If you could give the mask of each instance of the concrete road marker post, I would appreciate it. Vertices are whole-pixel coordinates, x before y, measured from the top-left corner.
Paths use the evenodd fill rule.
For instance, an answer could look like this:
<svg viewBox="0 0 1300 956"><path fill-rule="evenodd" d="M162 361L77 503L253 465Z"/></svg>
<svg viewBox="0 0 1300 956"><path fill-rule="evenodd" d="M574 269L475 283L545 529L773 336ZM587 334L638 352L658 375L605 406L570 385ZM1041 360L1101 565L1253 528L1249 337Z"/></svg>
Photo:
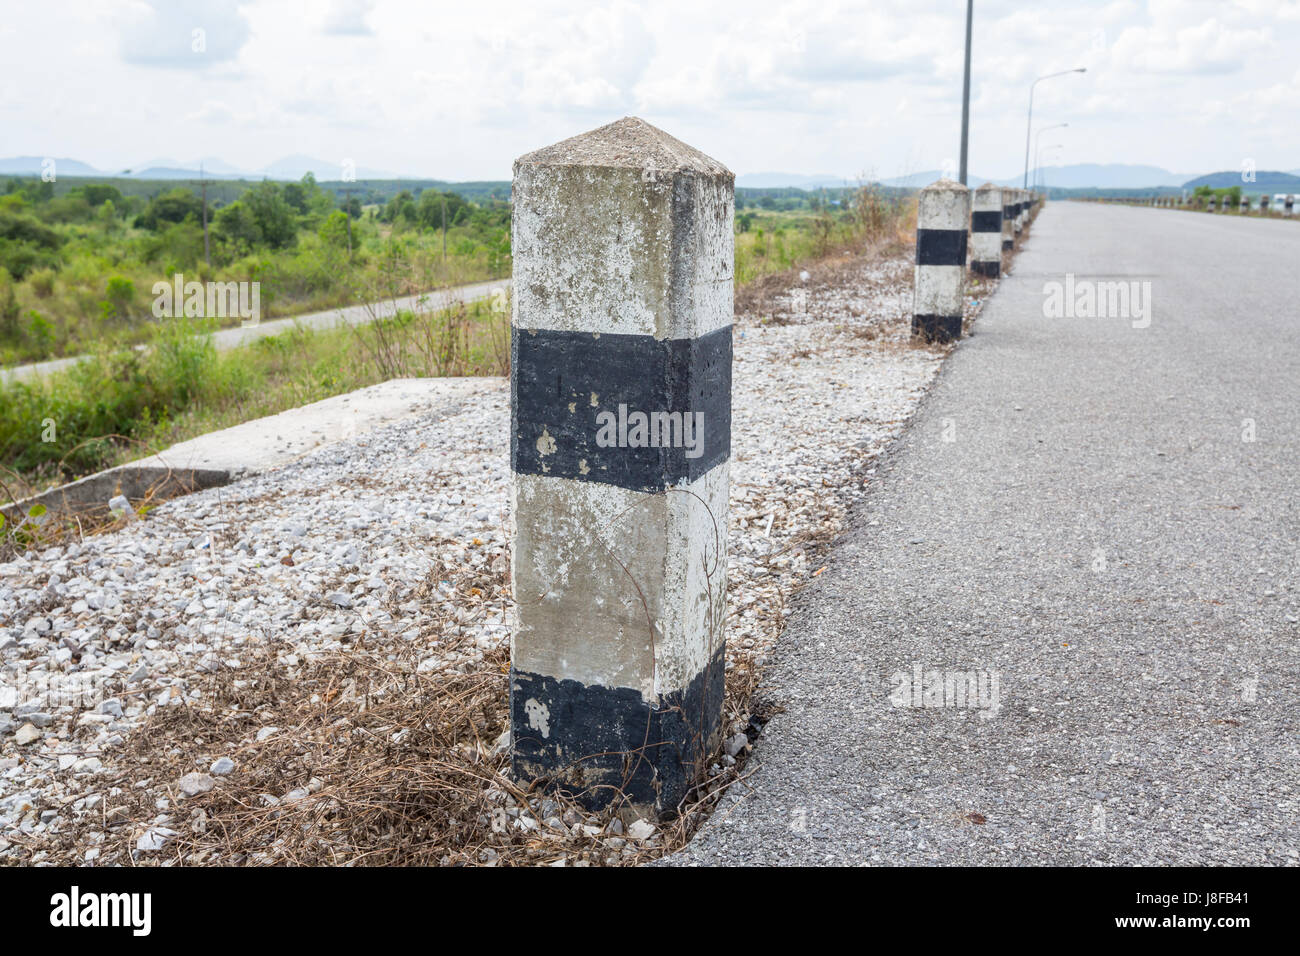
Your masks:
<svg viewBox="0 0 1300 956"><path fill-rule="evenodd" d="M960 337L962 327L968 231L971 217L970 192L965 186L947 179L942 179L920 190L918 198L918 219L914 281L914 309L912 332L928 341L946 342Z"/></svg>
<svg viewBox="0 0 1300 956"><path fill-rule="evenodd" d="M1270 204L1270 197L1266 194L1261 196L1259 208L1261 215L1268 215Z"/></svg>
<svg viewBox="0 0 1300 956"><path fill-rule="evenodd" d="M1001 191L1002 201L1002 241L1001 246L1003 250L1009 250L1013 248L1015 235L1015 190L1011 188L1006 188Z"/></svg>
<svg viewBox="0 0 1300 956"><path fill-rule="evenodd" d="M971 271L978 275L994 278L1000 276L1000 267L1003 227L1003 210L1002 189L990 183L986 183L974 191L971 219Z"/></svg>
<svg viewBox="0 0 1300 956"><path fill-rule="evenodd" d="M521 157L514 165L512 368L512 582L517 605L512 630L510 688L512 770L516 778L566 792L595 809L622 797L639 809L662 813L675 809L702 774L720 739L724 669L727 511L731 413L734 175L721 164L640 119L627 118Z"/></svg>

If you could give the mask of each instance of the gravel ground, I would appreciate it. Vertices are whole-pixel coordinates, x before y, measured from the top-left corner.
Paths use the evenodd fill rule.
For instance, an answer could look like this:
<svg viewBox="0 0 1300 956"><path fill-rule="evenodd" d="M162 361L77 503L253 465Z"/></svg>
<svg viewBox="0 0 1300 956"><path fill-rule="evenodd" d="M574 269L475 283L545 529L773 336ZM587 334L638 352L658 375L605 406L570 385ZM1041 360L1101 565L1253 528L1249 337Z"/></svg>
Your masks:
<svg viewBox="0 0 1300 956"><path fill-rule="evenodd" d="M830 570L804 591L759 691L785 710L768 723L747 772L676 864L1295 864L1300 861L1300 745L1296 675L1300 673L1300 536L1296 472L1300 442L1300 332L1298 328L1300 233L1292 224L1063 202L1044 209L1019 259L980 317L977 335L956 350L829 558ZM1151 317L1046 318L1045 282L1064 282L1068 271L1080 281L1149 281ZM929 678L973 671L996 694L971 704ZM912 694L913 668L923 671L921 695Z"/></svg>
<svg viewBox="0 0 1300 956"><path fill-rule="evenodd" d="M211 675L241 671L270 646L283 676L354 642L405 649L416 640L429 644L418 669L424 673L469 672L508 645L505 598L471 599L443 578L447 568L501 582L508 563L508 383L482 378L469 396L449 395L420 416L332 446L272 472L170 502L107 533L0 564L0 862L124 862L110 833L131 832L136 862L163 858L185 801L235 778L273 728L262 728L235 742L186 738L147 743L182 759L194 775L170 780L130 780L117 768L118 755L141 744L131 734L163 708L203 709ZM912 347L908 342L910 261L887 259L817 270L768 317L740 317L736 329L728 640L729 664L761 665L782 630L790 595L822 569L819 556L873 479L873 460L899 433L934 378L945 351ZM116 809L133 787L155 796L147 817ZM457 641L429 640L427 621L454 622ZM74 851L59 834L79 833Z"/></svg>

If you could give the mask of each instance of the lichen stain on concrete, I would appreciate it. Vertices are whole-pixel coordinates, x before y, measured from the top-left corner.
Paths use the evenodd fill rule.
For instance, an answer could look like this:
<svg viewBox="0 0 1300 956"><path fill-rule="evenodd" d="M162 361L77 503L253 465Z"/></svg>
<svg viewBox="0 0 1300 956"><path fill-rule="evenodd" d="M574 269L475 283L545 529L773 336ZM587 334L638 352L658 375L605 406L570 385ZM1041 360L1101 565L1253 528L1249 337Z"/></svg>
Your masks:
<svg viewBox="0 0 1300 956"><path fill-rule="evenodd" d="M535 699L528 699L524 707L529 723L530 728L539 732L544 739L549 739L549 710L546 706Z"/></svg>
<svg viewBox="0 0 1300 956"><path fill-rule="evenodd" d="M579 472L582 476L591 473L586 459L580 459L579 464Z"/></svg>
<svg viewBox="0 0 1300 956"><path fill-rule="evenodd" d="M543 434L536 440L536 445L539 455L544 456L555 453L557 447L554 439L544 425Z"/></svg>
<svg viewBox="0 0 1300 956"><path fill-rule="evenodd" d="M599 403L598 394L592 391L590 398L590 407L598 407Z"/></svg>

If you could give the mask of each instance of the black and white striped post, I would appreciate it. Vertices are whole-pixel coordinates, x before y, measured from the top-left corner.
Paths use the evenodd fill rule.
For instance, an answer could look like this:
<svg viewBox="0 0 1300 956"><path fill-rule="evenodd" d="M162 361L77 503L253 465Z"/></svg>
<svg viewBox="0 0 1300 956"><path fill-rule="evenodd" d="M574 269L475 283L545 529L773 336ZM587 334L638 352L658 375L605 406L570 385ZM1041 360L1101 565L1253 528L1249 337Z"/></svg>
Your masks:
<svg viewBox="0 0 1300 956"><path fill-rule="evenodd" d="M1243 194L1240 200L1239 207L1239 212L1242 214L1249 214L1251 206L1251 201L1248 195Z"/></svg>
<svg viewBox="0 0 1300 956"><path fill-rule="evenodd" d="M946 179L942 179L920 190L918 198L918 216L912 333L930 341L946 342L960 337L963 314L968 228L970 220L970 191L962 184Z"/></svg>
<svg viewBox="0 0 1300 956"><path fill-rule="evenodd" d="M1024 228L1026 202L1025 204L1025 192L1022 188L1016 190L1014 230L1017 237Z"/></svg>
<svg viewBox="0 0 1300 956"><path fill-rule="evenodd" d="M1261 215L1267 215L1269 211L1270 198L1268 194L1262 194L1260 201L1260 207L1259 207Z"/></svg>
<svg viewBox="0 0 1300 956"><path fill-rule="evenodd" d="M720 738L723 688L727 513L731 421L734 177L722 164L639 119L625 119L518 158L513 178L512 481L514 611L510 682L512 770L519 780L540 781L595 808L623 798L636 807L662 812L678 806L713 755Z"/></svg>
<svg viewBox="0 0 1300 956"><path fill-rule="evenodd" d="M1295 194L1287 194L1284 201L1284 215L1291 216L1294 214L1295 198Z"/></svg>
<svg viewBox="0 0 1300 956"><path fill-rule="evenodd" d="M1208 212L1212 213L1216 213L1216 197L1212 195L1208 198Z"/></svg>
<svg viewBox="0 0 1300 956"><path fill-rule="evenodd" d="M978 275L993 278L999 277L1000 273L1003 221L1003 210L1002 189L989 182L974 190L971 218L971 271Z"/></svg>
<svg viewBox="0 0 1300 956"><path fill-rule="evenodd" d="M1011 188L1004 188L1001 193L1002 199L1002 250L1009 250L1013 248L1015 236L1015 190Z"/></svg>

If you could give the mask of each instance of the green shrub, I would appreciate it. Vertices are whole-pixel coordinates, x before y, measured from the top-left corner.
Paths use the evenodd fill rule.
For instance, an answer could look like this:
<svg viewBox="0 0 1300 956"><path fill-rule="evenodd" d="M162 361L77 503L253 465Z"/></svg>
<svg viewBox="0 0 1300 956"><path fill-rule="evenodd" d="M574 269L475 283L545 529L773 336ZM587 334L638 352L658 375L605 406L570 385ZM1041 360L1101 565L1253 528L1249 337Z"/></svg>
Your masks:
<svg viewBox="0 0 1300 956"><path fill-rule="evenodd" d="M54 269L46 268L33 270L27 277L27 281L34 294L40 298L48 298L53 292L56 273Z"/></svg>
<svg viewBox="0 0 1300 956"><path fill-rule="evenodd" d="M108 279L105 297L100 303L102 317L106 320L129 318L132 312L132 307L135 297L135 287L132 281L120 276L115 276Z"/></svg>
<svg viewBox="0 0 1300 956"><path fill-rule="evenodd" d="M28 318L27 335L37 356L41 358L49 357L56 339L56 331L54 325L38 311L33 309L28 311Z"/></svg>

